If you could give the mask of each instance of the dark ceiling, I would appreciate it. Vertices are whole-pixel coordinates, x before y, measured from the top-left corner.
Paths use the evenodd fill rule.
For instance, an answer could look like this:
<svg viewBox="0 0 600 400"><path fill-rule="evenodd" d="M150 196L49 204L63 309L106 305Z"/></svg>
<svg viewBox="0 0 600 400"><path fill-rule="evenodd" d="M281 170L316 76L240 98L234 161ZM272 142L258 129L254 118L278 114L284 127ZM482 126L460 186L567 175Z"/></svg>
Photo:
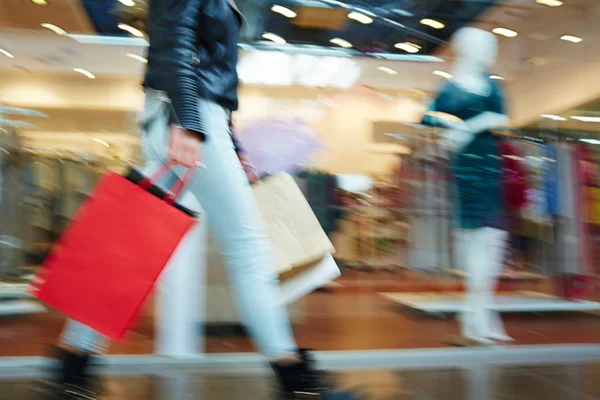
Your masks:
<svg viewBox="0 0 600 400"><path fill-rule="evenodd" d="M421 55L431 53L439 44L444 42L457 30L476 18L489 7L495 4L500 0L398 0L394 1L374 0L351 0L342 2L350 7L358 7L371 12L380 17L386 18L405 27L394 26L378 17L372 24L365 25L346 18L334 29L300 27L292 20L271 11L272 4L276 4L296 10L301 7L318 7L325 4L316 0L283 0L275 2L271 0L238 0L238 4L249 23L243 34L243 42L253 42L259 40L264 32L272 32L284 38L291 44L308 44L337 47L329 42L336 37L342 38L353 44L355 49L366 51L388 52L401 54L405 51L394 48L394 43L410 41L422 47ZM100 34L121 35L126 34L117 28L120 18L114 8L115 0L81 0ZM447 26L439 31L419 23L422 18L438 19Z"/></svg>

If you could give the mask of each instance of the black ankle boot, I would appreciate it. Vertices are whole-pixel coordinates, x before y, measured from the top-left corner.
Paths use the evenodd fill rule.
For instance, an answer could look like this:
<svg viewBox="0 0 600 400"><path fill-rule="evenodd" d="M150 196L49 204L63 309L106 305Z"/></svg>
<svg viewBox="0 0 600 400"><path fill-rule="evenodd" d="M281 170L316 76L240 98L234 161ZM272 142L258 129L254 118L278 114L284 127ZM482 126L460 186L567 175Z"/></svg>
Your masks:
<svg viewBox="0 0 600 400"><path fill-rule="evenodd" d="M96 395L93 389L94 387L93 383L90 379L88 373L90 358L90 354L73 352L57 348L53 350L59 362L59 366L52 381L42 381L38 385L34 386L34 390L40 394L40 398L46 400L64 400L95 399Z"/></svg>
<svg viewBox="0 0 600 400"><path fill-rule="evenodd" d="M307 350L302 349L298 351L298 355L301 361L288 365L281 365L274 363L270 363L278 379L281 393L283 398L290 399L338 400L357 400L361 397L356 393L340 391L335 389L333 384L327 378L325 372L317 370L315 361Z"/></svg>

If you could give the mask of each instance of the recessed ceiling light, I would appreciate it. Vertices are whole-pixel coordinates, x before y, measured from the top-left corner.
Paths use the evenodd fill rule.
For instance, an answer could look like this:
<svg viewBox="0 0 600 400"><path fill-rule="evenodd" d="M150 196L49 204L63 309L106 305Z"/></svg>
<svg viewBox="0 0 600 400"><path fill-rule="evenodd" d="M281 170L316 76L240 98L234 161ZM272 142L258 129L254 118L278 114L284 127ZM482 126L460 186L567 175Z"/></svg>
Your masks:
<svg viewBox="0 0 600 400"><path fill-rule="evenodd" d="M451 79L453 76L453 75L449 73L444 71L437 70L433 72L433 74L447 79Z"/></svg>
<svg viewBox="0 0 600 400"><path fill-rule="evenodd" d="M128 32L137 37L143 37L144 35L141 31L133 27L126 24L121 24L123 23L119 24L118 23L118 28Z"/></svg>
<svg viewBox="0 0 600 400"><path fill-rule="evenodd" d="M135 1L131 0L117 0L121 3L126 6L132 7L136 5Z"/></svg>
<svg viewBox="0 0 600 400"><path fill-rule="evenodd" d="M558 121L564 121L568 120L566 118L555 115L549 114L542 114L541 117L544 118L553 120Z"/></svg>
<svg viewBox="0 0 600 400"><path fill-rule="evenodd" d="M55 25L48 23L42 23L41 26L54 32L59 35L67 35L67 32L61 28Z"/></svg>
<svg viewBox="0 0 600 400"><path fill-rule="evenodd" d="M130 53L128 53L125 55L140 62L146 64L148 63L148 60L145 58L136 54Z"/></svg>
<svg viewBox="0 0 600 400"><path fill-rule="evenodd" d="M570 118L583 122L587 122L600 123L600 117L596 117L580 116L573 116Z"/></svg>
<svg viewBox="0 0 600 400"><path fill-rule="evenodd" d="M536 0L536 3L550 7L558 7L563 5L565 3L561 0Z"/></svg>
<svg viewBox="0 0 600 400"><path fill-rule="evenodd" d="M341 38L335 38L330 40L331 43L335 44L344 48L351 48L353 47L351 43Z"/></svg>
<svg viewBox="0 0 600 400"><path fill-rule="evenodd" d="M15 56L6 50L0 48L0 53L1 53L10 58L15 58L13 57Z"/></svg>
<svg viewBox="0 0 600 400"><path fill-rule="evenodd" d="M511 30L507 28L494 28L492 32L496 34L510 38L512 38L518 36L518 33L515 31Z"/></svg>
<svg viewBox="0 0 600 400"><path fill-rule="evenodd" d="M584 40L580 37L575 36L571 35L564 35L559 39L566 41L567 41L574 43L579 43Z"/></svg>
<svg viewBox="0 0 600 400"><path fill-rule="evenodd" d="M74 71L82 74L91 79L95 79L95 75L88 71L84 69L80 68L74 68Z"/></svg>
<svg viewBox="0 0 600 400"><path fill-rule="evenodd" d="M371 24L374 20L370 17L361 13L356 12L352 12L348 14L348 18L354 20L363 24Z"/></svg>
<svg viewBox="0 0 600 400"><path fill-rule="evenodd" d="M101 144L105 146L106 147L110 147L110 144L103 140L98 138L93 138L93 141Z"/></svg>
<svg viewBox="0 0 600 400"><path fill-rule="evenodd" d="M425 18L420 21L421 24L428 26L435 29L443 29L445 26L445 24L437 20L432 19L428 18Z"/></svg>
<svg viewBox="0 0 600 400"><path fill-rule="evenodd" d="M297 14L296 12L288 8L278 5L273 5L271 9L272 11L280 14L288 18L294 18L298 15Z"/></svg>
<svg viewBox="0 0 600 400"><path fill-rule="evenodd" d="M46 0L31 0L31 2L37 5L43 6L48 4Z"/></svg>
<svg viewBox="0 0 600 400"><path fill-rule="evenodd" d="M274 42L278 44L283 44L287 43L285 39L273 33L264 33L262 36L263 38Z"/></svg>
<svg viewBox="0 0 600 400"><path fill-rule="evenodd" d="M390 68L382 66L381 66L377 68L380 71L386 73L390 75L396 75L397 73L398 72Z"/></svg>
<svg viewBox="0 0 600 400"><path fill-rule="evenodd" d="M497 80L505 80L505 78L501 76L497 75L492 75L491 74L490 79Z"/></svg>
<svg viewBox="0 0 600 400"><path fill-rule="evenodd" d="M418 53L421 48L421 46L408 42L402 42L404 43L399 43L395 44L395 47L399 49L403 50L409 53Z"/></svg>

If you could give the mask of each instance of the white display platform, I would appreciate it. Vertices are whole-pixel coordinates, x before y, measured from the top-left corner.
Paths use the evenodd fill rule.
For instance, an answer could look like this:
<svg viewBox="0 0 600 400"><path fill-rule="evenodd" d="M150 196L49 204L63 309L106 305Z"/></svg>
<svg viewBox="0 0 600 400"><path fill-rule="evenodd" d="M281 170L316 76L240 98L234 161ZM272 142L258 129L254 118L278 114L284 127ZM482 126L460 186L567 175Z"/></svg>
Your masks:
<svg viewBox="0 0 600 400"><path fill-rule="evenodd" d="M500 312L536 312L577 311L596 311L600 310L600 303L596 302L581 300L569 301L564 300L557 297L531 291L519 291L505 295L500 295L495 298L495 305L494 309ZM378 293L386 298L406 307L422 311L428 313L451 313L463 311L463 293L448 293L444 294L436 293Z"/></svg>

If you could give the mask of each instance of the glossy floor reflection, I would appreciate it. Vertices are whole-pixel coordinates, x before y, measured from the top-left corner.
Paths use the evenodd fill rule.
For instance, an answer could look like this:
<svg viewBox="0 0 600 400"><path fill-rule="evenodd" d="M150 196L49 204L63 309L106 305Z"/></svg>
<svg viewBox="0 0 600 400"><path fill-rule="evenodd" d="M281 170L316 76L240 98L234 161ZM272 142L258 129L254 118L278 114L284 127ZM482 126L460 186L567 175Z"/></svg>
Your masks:
<svg viewBox="0 0 600 400"><path fill-rule="evenodd" d="M600 399L600 364L594 365L583 365L520 367L478 366L471 368L451 370L416 371L371 370L333 373L341 388L363 388L366 400L565 400L589 400ZM187 370L174 370L162 373L145 375L112 376L102 377L105 393L98 399L105 400L139 399L150 400L184 400L199 399L222 400L262 400L277 399L272 390L272 379L266 375L206 375ZM28 390L31 380L0 380L0 400L22 400L35 399Z"/></svg>

